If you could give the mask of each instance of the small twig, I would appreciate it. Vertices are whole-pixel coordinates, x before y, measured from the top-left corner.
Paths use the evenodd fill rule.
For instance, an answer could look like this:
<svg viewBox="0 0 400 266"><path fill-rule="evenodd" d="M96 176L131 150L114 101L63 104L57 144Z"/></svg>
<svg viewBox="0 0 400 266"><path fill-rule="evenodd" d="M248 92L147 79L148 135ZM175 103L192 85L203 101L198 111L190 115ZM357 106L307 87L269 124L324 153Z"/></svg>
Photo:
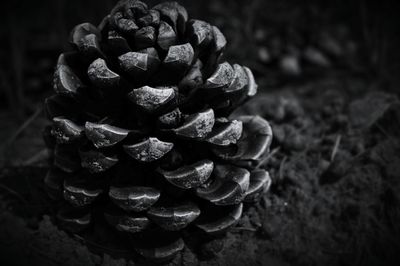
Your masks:
<svg viewBox="0 0 400 266"><path fill-rule="evenodd" d="M106 121L108 121L106 120L110 118L107 116L103 117L98 123L104 123Z"/></svg>
<svg viewBox="0 0 400 266"><path fill-rule="evenodd" d="M34 164L38 162L47 158L48 158L48 152L46 148L41 150L28 159L22 163L22 166L29 166Z"/></svg>
<svg viewBox="0 0 400 266"><path fill-rule="evenodd" d="M393 136L382 127L379 123L378 121L374 126L376 126L378 130L382 132L386 137L392 140L394 139L394 136Z"/></svg>
<svg viewBox="0 0 400 266"><path fill-rule="evenodd" d="M268 156L267 156L256 165L256 169L257 168L263 165L278 152L279 152L281 148L282 147L278 146L269 153Z"/></svg>
<svg viewBox="0 0 400 266"><path fill-rule="evenodd" d="M282 160L280 164L279 173L279 180L282 180L283 178L283 169L285 162L286 164L287 156L285 156Z"/></svg>
<svg viewBox="0 0 400 266"><path fill-rule="evenodd" d="M331 153L330 159L331 163L334 159L337 153L341 140L341 134L339 134L336 138L334 145L334 146Z"/></svg>
<svg viewBox="0 0 400 266"><path fill-rule="evenodd" d="M14 195L16 197L26 205L28 205L28 204L25 198L19 194L19 193L12 189L7 186L6 186L2 184L0 184L0 188L6 191L10 194Z"/></svg>

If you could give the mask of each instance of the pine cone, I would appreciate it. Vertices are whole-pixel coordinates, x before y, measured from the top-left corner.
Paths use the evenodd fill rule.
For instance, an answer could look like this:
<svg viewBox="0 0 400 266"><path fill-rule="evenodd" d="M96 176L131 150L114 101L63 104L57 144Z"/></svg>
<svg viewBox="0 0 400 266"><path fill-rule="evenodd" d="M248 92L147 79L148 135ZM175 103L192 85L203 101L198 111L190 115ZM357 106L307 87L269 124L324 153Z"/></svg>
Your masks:
<svg viewBox="0 0 400 266"><path fill-rule="evenodd" d="M126 0L120 2L97 28L86 22L72 29L70 40L73 49L60 55L54 75L54 89L56 94L46 99L46 111L53 125L45 130L46 142L53 152L52 168L44 179L50 197L65 203L59 210L57 217L61 226L71 232L82 232L105 220L117 233L131 239L137 252L147 258L156 259L171 258L184 247L182 233L190 228L212 234L223 233L241 217L244 202L256 202L270 186L270 178L266 170L254 169L260 159L268 151L272 136L270 125L259 116L245 116L232 119L226 118L234 109L256 93L257 87L252 73L248 68L219 61L227 41L218 28L200 20L189 20L186 10L175 2L162 3L150 9L140 1Z"/></svg>

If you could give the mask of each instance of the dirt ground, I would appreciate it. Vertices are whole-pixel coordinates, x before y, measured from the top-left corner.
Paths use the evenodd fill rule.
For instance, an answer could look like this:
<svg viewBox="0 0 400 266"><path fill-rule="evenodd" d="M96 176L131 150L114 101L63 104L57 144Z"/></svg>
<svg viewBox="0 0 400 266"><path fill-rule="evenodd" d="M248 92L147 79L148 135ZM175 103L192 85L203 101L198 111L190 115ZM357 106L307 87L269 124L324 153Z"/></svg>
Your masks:
<svg viewBox="0 0 400 266"><path fill-rule="evenodd" d="M335 9L330 4L317 5L311 0L306 7L300 7L292 1L271 2L253 1L244 7L237 1L231 1L224 7L222 1L207 1L203 8L197 3L188 3L189 11L212 21L222 28L230 43L226 56L229 60L249 65L255 73L260 87L260 93L234 114L259 114L272 124L274 138L270 153L260 166L269 171L273 181L271 189L257 205L245 206L244 215L236 226L224 238L213 241L199 250L187 248L168 265L399 265L400 253L400 109L398 76L394 71L399 65L392 46L397 47L390 27L384 27L391 22L374 23L386 15L384 8L373 16L374 5L351 4L345 9L341 0ZM52 47L26 49L22 71L17 66L11 73L23 73L24 98L13 97L5 87L19 86L18 78L6 71L1 72L3 76L11 75L11 79L2 79L0 119L0 153L0 265L122 265L150 265L136 256L131 260L118 258L116 250L105 251L100 243L86 241L77 235L69 235L57 228L41 182L47 170L47 153L41 136L42 128L48 123L42 112L41 105L43 98L51 92L51 70L62 46L56 42ZM359 11L368 18L360 30L352 20ZM387 45L371 42L377 36L387 40ZM41 43L40 35L36 33L33 44ZM247 51L239 52L245 42ZM6 57L6 50L2 50L0 57ZM40 68L33 71L33 62ZM68 29L70 21L66 21L64 27ZM15 55L10 60L15 63Z"/></svg>

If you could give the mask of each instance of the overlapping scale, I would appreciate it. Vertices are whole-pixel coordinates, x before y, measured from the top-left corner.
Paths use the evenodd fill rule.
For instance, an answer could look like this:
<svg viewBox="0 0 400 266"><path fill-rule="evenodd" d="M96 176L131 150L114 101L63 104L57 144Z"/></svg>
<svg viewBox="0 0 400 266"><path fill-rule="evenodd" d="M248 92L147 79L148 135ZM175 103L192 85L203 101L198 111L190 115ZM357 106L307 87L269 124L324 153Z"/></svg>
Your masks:
<svg viewBox="0 0 400 266"><path fill-rule="evenodd" d="M242 122L238 120L233 120L228 122L222 123L216 127L214 127L213 131L209 134L205 140L206 141L212 144L220 146L229 146L227 145L235 144L240 138L242 134L243 126Z"/></svg>
<svg viewBox="0 0 400 266"><path fill-rule="evenodd" d="M153 207L146 213L151 220L162 228L169 231L176 231L181 230L186 227L197 218L200 214L200 209L195 204L191 202L177 204L174 206L165 206L167 207L161 206Z"/></svg>
<svg viewBox="0 0 400 266"><path fill-rule="evenodd" d="M240 161L255 161L259 160L261 156L267 152L271 143L272 139L272 131L270 126L267 121L258 116L242 116L237 119L243 122L243 132L242 136L234 147L220 148L215 148L214 151L215 154L222 159L233 162Z"/></svg>
<svg viewBox="0 0 400 266"><path fill-rule="evenodd" d="M158 33L157 43L160 48L164 50L168 50L168 48L176 44L177 42L177 37L176 33L172 27L167 23L161 20Z"/></svg>
<svg viewBox="0 0 400 266"><path fill-rule="evenodd" d="M204 88L209 89L223 89L229 86L234 78L235 72L234 70L230 64L226 62L219 64L215 71L206 81L204 85Z"/></svg>
<svg viewBox="0 0 400 266"><path fill-rule="evenodd" d="M78 208L74 208L71 206L66 205L61 208L60 209L57 214L57 219L61 226L66 230L73 233L77 233L82 231L88 228L89 227L92 220L92 216L89 210L88 209Z"/></svg>
<svg viewBox="0 0 400 266"><path fill-rule="evenodd" d="M214 168L214 164L211 160L202 160L192 164L183 166L175 170L169 171L164 170L160 169L159 171L167 181L176 186L180 188L185 189L195 188L201 185L207 181L211 174Z"/></svg>
<svg viewBox="0 0 400 266"><path fill-rule="evenodd" d="M69 144L73 143L82 139L84 133L84 129L83 127L68 119L60 117L57 117L53 118L53 126L51 132L51 133L56 139L57 143L62 144Z"/></svg>
<svg viewBox="0 0 400 266"><path fill-rule="evenodd" d="M256 169L251 172L250 179L250 183L245 196L244 201L249 202L254 202L259 200L269 188L271 185L271 179L268 172L262 169Z"/></svg>
<svg viewBox="0 0 400 266"><path fill-rule="evenodd" d="M123 187L111 186L109 192L109 196L112 201L118 206L123 209L127 211L131 211L138 212L146 210L156 203L160 197L160 193L157 189L150 187L137 186Z"/></svg>
<svg viewBox="0 0 400 266"><path fill-rule="evenodd" d="M128 52L119 56L118 59L120 67L124 73L128 75L135 80L142 79L153 73L157 70L159 64L159 60L157 54L151 54L150 51L145 50L145 51L132 52Z"/></svg>
<svg viewBox="0 0 400 266"><path fill-rule="evenodd" d="M96 148L101 148L113 146L125 139L129 135L129 130L124 129L113 126L106 124L95 123L89 122L85 122L85 133L87 138L93 143Z"/></svg>
<svg viewBox="0 0 400 266"><path fill-rule="evenodd" d="M171 46L169 47L168 52L163 62L164 66L175 73L185 73L185 72L191 65L193 61L194 57L194 51L192 47L189 43L184 44Z"/></svg>
<svg viewBox="0 0 400 266"><path fill-rule="evenodd" d="M103 53L100 46L101 36L98 28L93 25L89 23L83 23L76 26L72 31L70 37L70 41L85 58L90 61L96 58L100 57L104 57Z"/></svg>
<svg viewBox="0 0 400 266"><path fill-rule="evenodd" d="M215 121L214 111L212 109L208 109L191 115L186 118L182 126L176 128L174 131L178 136L189 138L203 138L211 132L214 125Z"/></svg>
<svg viewBox="0 0 400 266"><path fill-rule="evenodd" d="M81 160L81 166L86 169L91 173L98 173L103 172L107 170L113 166L118 162L118 159L116 155L108 155L103 152L100 151L95 149L90 149L88 150L83 150L79 151L79 155Z"/></svg>
<svg viewBox="0 0 400 266"><path fill-rule="evenodd" d="M99 88L108 89L112 89L118 87L120 79L120 75L111 70L107 65L106 61L103 59L99 58L95 60L89 65L88 72L88 76L90 80L93 85Z"/></svg>
<svg viewBox="0 0 400 266"><path fill-rule="evenodd" d="M175 32L182 35L185 31L186 25L186 23L188 19L188 14L185 8L180 5L176 2L165 2L157 5L153 7L153 9L159 11L162 19L171 25Z"/></svg>
<svg viewBox="0 0 400 266"><path fill-rule="evenodd" d="M174 144L169 142L164 142L156 138L149 138L137 143L130 145L124 145L124 151L128 154L133 158L138 161L145 162L151 162L159 159L169 152L173 148Z"/></svg>
<svg viewBox="0 0 400 266"><path fill-rule="evenodd" d="M234 166L230 165L216 165L214 169L213 174L214 179L209 183L204 186L200 187L196 190L196 194L200 197L216 205L231 205L238 204L243 201L250 184L250 174L248 170Z"/></svg>
<svg viewBox="0 0 400 266"><path fill-rule="evenodd" d="M80 92L80 89L84 87L83 83L80 79L68 65L64 64L59 64L56 69L53 80L53 87L55 91L58 95L69 97L77 97Z"/></svg>
<svg viewBox="0 0 400 266"><path fill-rule="evenodd" d="M203 48L208 46L211 42L213 38L213 31L212 26L208 23L204 21L198 20L191 20L188 22L187 29L187 34L190 36L190 40L192 44L196 47Z"/></svg>
<svg viewBox="0 0 400 266"><path fill-rule="evenodd" d="M243 208L243 204L241 203L239 204L226 207L216 206L211 205L204 209L203 213L196 222L196 226L207 233L212 234L217 234L221 233L225 231L229 228L235 225L239 220L242 214Z"/></svg>
<svg viewBox="0 0 400 266"><path fill-rule="evenodd" d="M138 88L131 91L128 96L130 100L134 103L139 106L147 112L154 112L158 110L170 102L176 95L174 87L161 87L153 88L149 86L145 86Z"/></svg>
<svg viewBox="0 0 400 266"><path fill-rule="evenodd" d="M107 222L118 231L130 233L136 233L141 232L149 228L151 224L151 222L147 217L142 214L134 213L129 213L114 207L110 207L105 211L104 216Z"/></svg>
<svg viewBox="0 0 400 266"><path fill-rule="evenodd" d="M93 182L89 182L81 177L79 176L74 176L64 180L63 187L64 200L68 201L71 205L78 207L83 207L89 205L95 201L103 192L103 190L100 185Z"/></svg>

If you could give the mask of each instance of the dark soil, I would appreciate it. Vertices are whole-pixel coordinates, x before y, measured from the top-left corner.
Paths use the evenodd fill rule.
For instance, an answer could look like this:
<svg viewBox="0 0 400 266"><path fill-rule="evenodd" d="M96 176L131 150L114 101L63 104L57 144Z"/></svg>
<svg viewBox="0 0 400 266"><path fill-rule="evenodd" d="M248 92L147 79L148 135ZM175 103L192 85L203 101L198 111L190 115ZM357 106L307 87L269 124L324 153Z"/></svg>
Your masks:
<svg viewBox="0 0 400 266"><path fill-rule="evenodd" d="M339 1L334 4L319 5L311 1L304 7L290 0L275 2L254 1L244 6L238 1L207 1L203 4L187 1L190 13L219 25L227 35L230 45L226 56L230 59L249 65L257 75L260 93L234 114L257 114L269 120L273 127L274 139L270 154L260 165L270 172L273 182L270 192L256 206L246 206L244 214L238 225L222 239L212 241L198 251L187 248L168 265L399 265L400 257L400 104L398 97L398 75L392 73L399 62L390 46L397 47L392 35L394 26L384 6ZM0 102L4 103L0 111L0 203L0 265L109 265L149 265L138 257L131 261L115 258L115 249L105 253L93 252L102 248L100 243L87 242L79 236L69 235L58 229L53 222L51 203L47 199L41 182L47 170L47 152L41 137L41 130L47 122L41 112L41 104L44 97L50 93L51 69L62 46L66 29L84 20L78 15L85 10L92 10L91 18L96 21L109 7L105 5L91 9L83 3L66 4L63 14L76 5L79 11L52 26L32 25L37 30L27 33L27 25L34 20L28 15L21 23L12 24L25 30L17 30L10 38L1 27L4 50L0 54L0 58L13 63L11 68L1 67ZM32 37L31 44L25 47L22 59L15 54L7 52L20 36ZM332 41L339 45L335 55L321 43L320 33L328 33ZM379 43L368 43L372 40L388 39L384 50ZM24 98L10 92L17 91L22 85ZM360 29L360 12L367 16ZM277 38L279 51L274 50L273 38ZM385 16L385 22L374 24ZM10 6L11 12L20 9Z"/></svg>

